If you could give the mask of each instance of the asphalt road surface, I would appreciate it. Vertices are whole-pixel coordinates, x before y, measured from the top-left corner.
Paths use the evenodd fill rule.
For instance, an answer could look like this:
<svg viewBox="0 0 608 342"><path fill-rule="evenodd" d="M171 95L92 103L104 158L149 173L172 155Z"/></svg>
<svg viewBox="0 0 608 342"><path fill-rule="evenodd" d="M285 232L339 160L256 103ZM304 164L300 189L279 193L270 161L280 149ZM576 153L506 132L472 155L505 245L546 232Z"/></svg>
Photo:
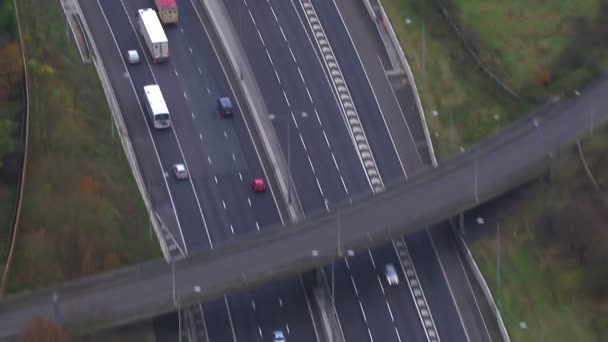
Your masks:
<svg viewBox="0 0 608 342"><path fill-rule="evenodd" d="M91 15L107 19L107 25L95 26L95 20L88 20L95 31L110 28L116 52L137 48L142 57L142 64L128 67L129 75L135 89L142 89L145 84L156 83L160 85L172 114L173 132L152 132L153 137L174 137L171 141L158 141L155 145L161 160L175 158L166 165L184 160L190 172L192 183L167 180L171 186L190 190L194 196L175 195L176 212L188 211L195 214L196 221L180 219L186 250L192 252L208 248L215 242L229 240L241 233L260 230L280 220L271 194L253 195L249 184L254 177L265 177L244 117L246 115L237 104L235 117L227 120L220 118L215 109L216 101L219 96L229 95L234 100L235 96L223 72L223 68L210 41L205 34L198 12L188 0L181 4L180 25L165 29L172 48L170 61L160 65L149 63L149 57L137 30L136 9L153 6L148 0L130 1L111 0L97 3L103 12ZM289 327L289 322L275 319L283 311L296 306L306 309L304 294L298 279L282 281L276 285L282 288L288 287L282 298L276 295L262 296L257 300L237 296L204 305L202 311L206 320L207 336L211 341L222 341L225 336L233 336L240 340L251 341L260 334L268 337L274 329ZM302 341L313 341L314 331L310 315L304 315L288 329L301 337ZM258 315L252 318L238 315L256 302ZM253 337L253 330L243 329L248 324L257 326ZM117 72L111 63L105 67L110 73ZM87 3L84 7L92 11L95 3ZM119 102L130 94L118 94ZM207 244L201 232L202 227L207 235ZM274 304L280 301L285 305L277 308ZM112 48L104 43L104 50ZM140 91L139 98L144 99Z"/></svg>

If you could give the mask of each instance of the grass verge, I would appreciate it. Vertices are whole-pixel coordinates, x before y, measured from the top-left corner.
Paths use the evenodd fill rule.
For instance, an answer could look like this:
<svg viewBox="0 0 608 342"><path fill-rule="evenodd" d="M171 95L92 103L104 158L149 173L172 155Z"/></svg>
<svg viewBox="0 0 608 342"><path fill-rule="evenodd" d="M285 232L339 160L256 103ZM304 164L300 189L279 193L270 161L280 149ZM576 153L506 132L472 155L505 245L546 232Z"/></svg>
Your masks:
<svg viewBox="0 0 608 342"><path fill-rule="evenodd" d="M491 134L528 112L554 95L569 94L597 76L608 59L607 39L602 19L608 8L596 0L558 0L549 2L540 0L515 0L511 1L489 0L438 0L422 1L400 0L382 0L405 51L416 79L420 95L435 142L438 158L446 158L449 154L451 143L450 134L452 122L454 129L454 147L470 145ZM513 96L506 92L477 65L437 4L443 5L483 64L518 95Z"/></svg>
<svg viewBox="0 0 608 342"><path fill-rule="evenodd" d="M605 341L608 337L608 253L608 232L605 228L605 223L608 219L608 198L605 193L608 186L608 160L605 156L608 129L604 128L602 132L583 141L581 145L585 159L600 188L596 190L583 167L583 163L576 148L568 150L551 168L550 177L525 191L520 201L504 209L500 221L500 248L497 248L496 232L492 230L471 245L471 249L499 306L511 337L515 341L527 341L540 340L541 336L547 341ZM500 250L500 288L497 283L497 250ZM525 322L523 329L520 322Z"/></svg>
<svg viewBox="0 0 608 342"><path fill-rule="evenodd" d="M74 45L70 43L59 1L31 0L17 0L31 79L30 100L30 146L21 223L15 258L9 284L9 291L17 291L59 282L160 256L160 249L153 234L149 236L147 214L117 136L112 136L109 109L93 66L82 64Z"/></svg>

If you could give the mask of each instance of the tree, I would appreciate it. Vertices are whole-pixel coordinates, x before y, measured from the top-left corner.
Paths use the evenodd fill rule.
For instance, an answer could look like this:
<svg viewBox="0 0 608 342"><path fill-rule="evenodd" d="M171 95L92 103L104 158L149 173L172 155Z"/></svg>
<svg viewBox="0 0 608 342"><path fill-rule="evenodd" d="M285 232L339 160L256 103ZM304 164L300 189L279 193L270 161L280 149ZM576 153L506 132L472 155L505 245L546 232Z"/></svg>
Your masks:
<svg viewBox="0 0 608 342"><path fill-rule="evenodd" d="M12 1L4 1L0 3L0 32L4 32L8 33L9 37L13 39L17 39L17 26L15 9Z"/></svg>
<svg viewBox="0 0 608 342"><path fill-rule="evenodd" d="M69 339L58 324L42 316L36 316L22 332L19 337L18 342L67 342Z"/></svg>
<svg viewBox="0 0 608 342"><path fill-rule="evenodd" d="M14 94L18 88L19 83L23 77L23 66L20 47L17 42L11 42L0 49L0 99L3 97L8 97Z"/></svg>
<svg viewBox="0 0 608 342"><path fill-rule="evenodd" d="M15 145L12 135L13 135L13 129L14 123L9 120L0 120L0 169L3 165L3 157L10 153L14 151Z"/></svg>

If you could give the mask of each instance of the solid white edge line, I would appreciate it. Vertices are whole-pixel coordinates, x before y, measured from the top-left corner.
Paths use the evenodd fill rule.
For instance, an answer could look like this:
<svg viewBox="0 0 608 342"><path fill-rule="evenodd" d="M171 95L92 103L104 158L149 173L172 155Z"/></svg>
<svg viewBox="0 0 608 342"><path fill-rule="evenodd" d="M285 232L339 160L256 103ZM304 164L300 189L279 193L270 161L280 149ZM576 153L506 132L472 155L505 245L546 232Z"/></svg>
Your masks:
<svg viewBox="0 0 608 342"><path fill-rule="evenodd" d="M193 193L195 197L197 204L205 229L210 248L212 250L214 249L209 230L207 226L206 220L193 181L191 176L188 179L191 185ZM122 0L120 0L124 13L127 17L131 27L136 37L141 50L145 51L144 47L141 41L141 38L136 29L134 25ZM187 169L191 169L187 165L187 161L181 146L175 127L173 125L170 129L173 134L175 138L182 157ZM152 69L146 53L144 52L143 54L146 61L146 65L149 69L152 76L156 84L160 86Z"/></svg>
<svg viewBox="0 0 608 342"><path fill-rule="evenodd" d="M138 94L132 80L129 76L129 80L132 89L137 99L140 110L149 134L150 139L152 143L163 178L170 200L182 240L183 245L185 253L188 254L188 250L183 233L180 222L173 199L169 185L164 174L163 164L157 149L151 130L149 126L148 119L145 114ZM116 48L120 56L120 48L117 42L113 32L111 26L108 21L102 6L98 0L97 1L98 6L103 16L109 31L114 41ZM122 57L121 58L122 63L126 72L128 73L128 69Z"/></svg>

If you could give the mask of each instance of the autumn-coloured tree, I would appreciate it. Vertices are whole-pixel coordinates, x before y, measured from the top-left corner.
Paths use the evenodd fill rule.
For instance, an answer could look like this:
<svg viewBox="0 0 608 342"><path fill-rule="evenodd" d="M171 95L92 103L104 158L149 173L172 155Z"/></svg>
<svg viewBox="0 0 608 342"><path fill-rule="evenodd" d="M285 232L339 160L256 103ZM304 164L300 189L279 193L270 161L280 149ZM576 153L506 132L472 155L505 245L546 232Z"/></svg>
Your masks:
<svg viewBox="0 0 608 342"><path fill-rule="evenodd" d="M15 93L18 88L18 83L22 80L24 71L23 70L23 66L20 47L17 42L12 42L0 48L0 99L5 98Z"/></svg>
<svg viewBox="0 0 608 342"><path fill-rule="evenodd" d="M9 120L0 120L0 169L3 165L3 160L4 156L12 152L15 147L15 143L12 137L14 128L14 123Z"/></svg>
<svg viewBox="0 0 608 342"><path fill-rule="evenodd" d="M59 325L42 316L36 316L30 323L21 333L18 340L20 342L68 342L69 340L68 336L63 331Z"/></svg>

